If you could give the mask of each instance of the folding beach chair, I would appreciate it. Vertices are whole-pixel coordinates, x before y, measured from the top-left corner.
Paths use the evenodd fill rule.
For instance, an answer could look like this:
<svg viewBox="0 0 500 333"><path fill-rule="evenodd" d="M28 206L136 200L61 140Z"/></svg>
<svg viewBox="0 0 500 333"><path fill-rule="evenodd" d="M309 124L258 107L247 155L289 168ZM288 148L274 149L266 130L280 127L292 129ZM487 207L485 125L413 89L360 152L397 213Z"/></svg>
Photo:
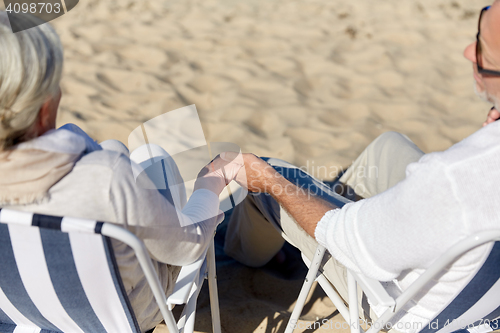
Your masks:
<svg viewBox="0 0 500 333"><path fill-rule="evenodd" d="M89 332L140 333L139 327L123 286L111 244L111 238L121 241L133 249L151 288L167 326L170 332L193 332L197 297L204 279L208 276L209 282L213 330L220 333L219 311L215 275L215 257L213 244L199 261L183 268L175 286L174 292L167 300L144 243L132 233L115 224L75 218L50 216L10 210L0 208L0 332L30 333ZM171 310L174 304L187 304L177 324Z"/></svg>
<svg viewBox="0 0 500 333"><path fill-rule="evenodd" d="M424 326L419 333L448 333L452 332L469 333L476 333L489 332L500 329L500 230L479 233L465 240L460 241L439 258L411 285L400 296L395 299L388 294L380 282L347 270L349 309L344 302L323 274L321 268L324 263L325 248L319 244L311 262L303 255L304 260L309 269L285 333L292 333L299 317L312 284L316 280L337 308L339 312L350 325L352 333L364 332L359 323L359 316L357 289L358 283L372 305L382 305L387 310L368 328L367 333L376 333L385 328L390 321L412 298L449 265L460 256L468 251L488 242L495 242L489 256L474 277L448 306L431 321L431 325Z"/></svg>

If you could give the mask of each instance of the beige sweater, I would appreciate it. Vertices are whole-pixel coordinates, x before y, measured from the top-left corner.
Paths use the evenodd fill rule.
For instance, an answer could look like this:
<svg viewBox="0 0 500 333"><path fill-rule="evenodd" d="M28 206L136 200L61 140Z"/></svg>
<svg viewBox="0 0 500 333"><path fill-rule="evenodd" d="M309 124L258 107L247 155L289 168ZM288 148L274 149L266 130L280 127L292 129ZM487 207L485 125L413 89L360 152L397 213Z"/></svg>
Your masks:
<svg viewBox="0 0 500 333"><path fill-rule="evenodd" d="M87 144L87 149L75 163L72 169L49 189L47 198L41 202L24 205L10 205L9 208L62 216L72 216L130 225L131 230L143 239L153 259L155 267L167 293L171 291L180 266L191 263L198 259L211 240L217 223L215 218L181 227L178 219L197 221L203 220L202 216L218 216L219 199L213 192L206 190L199 190L195 192L182 210L178 211L156 190L147 189L136 185L129 158L123 154L108 150L97 150L90 152ZM161 321L161 315L151 292L132 250L128 246L115 241L113 244L121 276L142 331L152 328ZM48 134L56 143L59 130ZM41 150L53 151L61 148L50 148L37 147ZM3 173L0 177L0 185L3 177L9 176ZM138 226L147 228L135 228ZM6 207L5 203L0 205Z"/></svg>

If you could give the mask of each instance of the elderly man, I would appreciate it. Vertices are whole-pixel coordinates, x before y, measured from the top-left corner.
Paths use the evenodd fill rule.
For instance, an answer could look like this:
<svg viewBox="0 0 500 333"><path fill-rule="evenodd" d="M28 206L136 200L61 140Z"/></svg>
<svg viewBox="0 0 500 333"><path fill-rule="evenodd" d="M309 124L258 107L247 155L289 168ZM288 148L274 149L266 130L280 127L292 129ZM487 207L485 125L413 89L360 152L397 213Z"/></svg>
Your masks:
<svg viewBox="0 0 500 333"><path fill-rule="evenodd" d="M63 63L63 50L56 32L48 23L38 25L37 19L28 15L19 15L12 18L18 26L36 26L14 34L11 30L7 14L0 10L0 207L5 207L45 214L79 217L122 224L129 227L140 226L140 235L154 260L154 265L166 293L170 293L181 266L195 261L203 254L213 236L219 212L219 194L240 168L242 164L232 164L235 168L226 168L225 175L218 167L228 165L219 158L213 161L214 168L204 168L195 183L195 191L186 204L184 196L182 207L174 207L169 193L155 189L148 177L142 187L136 184L126 146L113 139L98 145L81 130L72 124L56 130L56 117L61 94L59 86ZM122 279L133 309L142 332L151 330L163 319L132 249L119 242L114 242L113 246ZM184 223L184 228L179 222L180 218ZM169 170L175 175L176 170Z"/></svg>
<svg viewBox="0 0 500 333"><path fill-rule="evenodd" d="M481 10L477 40L465 49L465 57L471 61L478 94L494 105L483 128L445 151L425 154L406 137L394 132L383 134L368 147L341 178L341 182L356 190L365 199L346 204L340 210L333 204L296 187L293 182L304 183L302 171L278 161L278 167L273 168L253 155L245 155L247 183L240 181L252 191L266 194L250 196L235 211L228 227L225 249L227 254L250 266L261 266L278 253L283 243L282 235L310 258L318 243L324 245L334 257L325 267L326 276L346 300L345 267L381 281L386 281L389 293L398 294L420 275L436 258L457 242L474 233L485 230L500 229L500 221L498 212L500 169L500 122L493 122L499 118L500 79L500 0L492 5ZM395 326L398 330L412 332L408 327L423 327L453 299L480 267L493 247L489 243L472 251L458 259L430 290L416 299L399 320L403 325ZM328 188L313 180L307 187L327 198ZM357 172L375 168L377 172ZM276 169L288 173L283 176Z"/></svg>

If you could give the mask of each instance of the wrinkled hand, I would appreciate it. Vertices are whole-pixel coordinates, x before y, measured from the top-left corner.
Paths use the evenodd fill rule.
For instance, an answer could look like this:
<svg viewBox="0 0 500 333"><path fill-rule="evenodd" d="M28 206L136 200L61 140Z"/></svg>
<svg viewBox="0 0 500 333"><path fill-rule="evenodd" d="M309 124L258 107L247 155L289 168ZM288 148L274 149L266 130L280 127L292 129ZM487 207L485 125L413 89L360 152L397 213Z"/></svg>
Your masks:
<svg viewBox="0 0 500 333"><path fill-rule="evenodd" d="M482 124L483 127L499 119L500 117L500 112L494 107L492 107L488 113L486 121Z"/></svg>
<svg viewBox="0 0 500 333"><path fill-rule="evenodd" d="M273 185L276 184L276 180L283 178L266 162L253 154L242 154L241 156L244 163L244 167L240 169L235 179L237 183L252 192L266 193L270 193ZM229 153L234 154L236 153ZM232 155L225 155L230 156Z"/></svg>
<svg viewBox="0 0 500 333"><path fill-rule="evenodd" d="M227 186L231 181L235 179L239 171L244 165L243 159L241 154L229 152L226 152L219 155L202 169L198 175L195 185L194 190L200 189L202 188L210 190L219 196L225 186Z"/></svg>

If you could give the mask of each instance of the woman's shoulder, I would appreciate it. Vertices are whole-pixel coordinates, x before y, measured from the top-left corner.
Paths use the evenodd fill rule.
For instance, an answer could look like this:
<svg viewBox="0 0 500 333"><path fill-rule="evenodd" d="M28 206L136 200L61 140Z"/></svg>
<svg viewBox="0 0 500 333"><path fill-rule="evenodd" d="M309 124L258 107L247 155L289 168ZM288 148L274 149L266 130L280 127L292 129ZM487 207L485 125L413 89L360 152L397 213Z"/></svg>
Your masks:
<svg viewBox="0 0 500 333"><path fill-rule="evenodd" d="M85 154L79 159L75 165L75 167L88 167L92 166L101 167L106 167L111 169L116 168L117 165L126 164L130 164L128 156L125 155L119 152L108 150L98 150Z"/></svg>

